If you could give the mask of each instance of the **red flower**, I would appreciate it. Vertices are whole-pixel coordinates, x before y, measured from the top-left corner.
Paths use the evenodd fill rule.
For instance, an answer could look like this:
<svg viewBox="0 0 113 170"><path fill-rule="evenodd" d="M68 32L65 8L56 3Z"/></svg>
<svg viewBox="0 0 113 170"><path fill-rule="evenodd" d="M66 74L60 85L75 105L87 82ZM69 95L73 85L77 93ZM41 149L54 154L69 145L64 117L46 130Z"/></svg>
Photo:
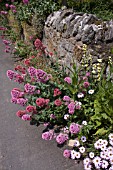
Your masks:
<svg viewBox="0 0 113 170"><path fill-rule="evenodd" d="M60 99L56 99L54 102L55 105L57 106L61 106L62 105L62 101Z"/></svg>
<svg viewBox="0 0 113 170"><path fill-rule="evenodd" d="M54 91L54 96L57 96L61 94L61 91L57 88L55 88Z"/></svg>
<svg viewBox="0 0 113 170"><path fill-rule="evenodd" d="M44 98L39 98L36 100L36 104L41 107L43 107L46 103Z"/></svg>
<svg viewBox="0 0 113 170"><path fill-rule="evenodd" d="M26 66L30 66L30 60L29 59L25 59L24 62L24 63Z"/></svg>
<svg viewBox="0 0 113 170"><path fill-rule="evenodd" d="M30 105L26 107L26 111L28 112L32 112L36 110L36 108L37 107L33 106Z"/></svg>
<svg viewBox="0 0 113 170"><path fill-rule="evenodd" d="M25 113L26 115L26 111L24 110L20 110L15 114L19 117L22 117Z"/></svg>

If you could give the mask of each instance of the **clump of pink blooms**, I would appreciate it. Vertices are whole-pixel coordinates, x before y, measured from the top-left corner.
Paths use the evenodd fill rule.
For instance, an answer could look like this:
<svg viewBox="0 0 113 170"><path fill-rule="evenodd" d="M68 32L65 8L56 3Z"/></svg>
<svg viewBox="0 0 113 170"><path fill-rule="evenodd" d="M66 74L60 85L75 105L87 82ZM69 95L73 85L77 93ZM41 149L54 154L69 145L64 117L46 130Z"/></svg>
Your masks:
<svg viewBox="0 0 113 170"><path fill-rule="evenodd" d="M73 83L72 82L71 78L69 77L65 77L64 81L69 84Z"/></svg>
<svg viewBox="0 0 113 170"><path fill-rule="evenodd" d="M75 123L71 123L70 127L69 128L69 132L70 130L71 134L76 134L80 132L80 125Z"/></svg>
<svg viewBox="0 0 113 170"><path fill-rule="evenodd" d="M68 140L68 135L63 133L60 133L56 138L56 140L58 144L62 144Z"/></svg>

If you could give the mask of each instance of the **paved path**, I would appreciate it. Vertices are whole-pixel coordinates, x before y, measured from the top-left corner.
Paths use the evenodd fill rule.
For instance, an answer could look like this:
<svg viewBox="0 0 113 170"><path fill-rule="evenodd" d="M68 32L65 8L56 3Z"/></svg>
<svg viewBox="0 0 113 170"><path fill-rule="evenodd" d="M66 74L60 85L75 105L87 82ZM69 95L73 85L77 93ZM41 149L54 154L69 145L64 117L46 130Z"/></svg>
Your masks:
<svg viewBox="0 0 113 170"><path fill-rule="evenodd" d="M15 114L20 108L19 106L10 103L10 92L13 87L17 87L17 84L9 81L9 80L6 76L6 71L9 69L13 69L13 64L14 64L13 60L10 55L3 52L4 48L4 44L3 46L1 38L0 40L0 170L82 170L82 167L80 165L76 165L75 166L74 161L66 159L62 156L63 150L64 149L57 148L56 142L54 141L45 141L41 139L41 133L43 128L41 126L37 128L36 126L31 126L30 127L29 122L25 122L18 118Z"/></svg>

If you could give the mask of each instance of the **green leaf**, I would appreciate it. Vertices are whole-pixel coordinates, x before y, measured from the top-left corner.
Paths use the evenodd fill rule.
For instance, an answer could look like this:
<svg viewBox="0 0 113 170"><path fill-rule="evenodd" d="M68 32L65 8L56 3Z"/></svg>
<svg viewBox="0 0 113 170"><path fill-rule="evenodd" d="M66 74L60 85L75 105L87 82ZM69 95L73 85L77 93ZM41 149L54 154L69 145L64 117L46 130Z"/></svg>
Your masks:
<svg viewBox="0 0 113 170"><path fill-rule="evenodd" d="M99 129L98 129L96 133L93 135L101 135L102 136L106 134L109 130L106 130L103 128Z"/></svg>

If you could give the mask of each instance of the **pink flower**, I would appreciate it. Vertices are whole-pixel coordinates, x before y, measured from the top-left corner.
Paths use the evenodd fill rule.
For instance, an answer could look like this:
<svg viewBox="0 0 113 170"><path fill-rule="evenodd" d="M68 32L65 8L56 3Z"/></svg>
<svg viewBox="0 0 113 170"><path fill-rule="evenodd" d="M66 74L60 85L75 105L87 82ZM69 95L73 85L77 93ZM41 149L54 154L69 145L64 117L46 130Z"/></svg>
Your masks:
<svg viewBox="0 0 113 170"><path fill-rule="evenodd" d="M70 97L69 96L65 96L64 95L63 100L69 102L70 101Z"/></svg>
<svg viewBox="0 0 113 170"><path fill-rule="evenodd" d="M14 71L10 70L7 71L7 76L10 80L14 79L16 73Z"/></svg>
<svg viewBox="0 0 113 170"><path fill-rule="evenodd" d="M71 123L70 127L69 128L69 129L71 133L71 134L75 134L79 133L80 129L80 125L79 124Z"/></svg>
<svg viewBox="0 0 113 170"><path fill-rule="evenodd" d="M25 114L22 116L22 120L27 121L31 120L31 115Z"/></svg>
<svg viewBox="0 0 113 170"><path fill-rule="evenodd" d="M65 158L69 158L71 154L71 151L67 149L65 151L64 149L63 155Z"/></svg>
<svg viewBox="0 0 113 170"><path fill-rule="evenodd" d="M32 78L32 76L36 76L36 71L37 71L34 67L30 67L28 68L28 72Z"/></svg>
<svg viewBox="0 0 113 170"><path fill-rule="evenodd" d="M42 139L46 140L50 140L54 138L54 132L55 131L52 130L42 133Z"/></svg>
<svg viewBox="0 0 113 170"><path fill-rule="evenodd" d="M19 98L21 94L21 92L19 90L15 89L14 88L11 92L12 99L13 98Z"/></svg>
<svg viewBox="0 0 113 170"><path fill-rule="evenodd" d="M68 83L69 84L73 83L72 82L71 78L69 77L65 77L64 81Z"/></svg>
<svg viewBox="0 0 113 170"><path fill-rule="evenodd" d="M40 69L39 68L36 72L36 76L38 81L44 83L48 81L49 79L48 74L42 70Z"/></svg>
<svg viewBox="0 0 113 170"><path fill-rule="evenodd" d="M33 106L30 105L26 107L26 111L28 112L32 112L36 110L36 108L37 107Z"/></svg>
<svg viewBox="0 0 113 170"><path fill-rule="evenodd" d="M86 72L86 76L89 77L90 77L90 72Z"/></svg>
<svg viewBox="0 0 113 170"><path fill-rule="evenodd" d="M11 103L17 104L17 98L11 98Z"/></svg>
<svg viewBox="0 0 113 170"><path fill-rule="evenodd" d="M34 43L35 46L37 50L44 50L45 48L42 43L39 39L36 39Z"/></svg>
<svg viewBox="0 0 113 170"><path fill-rule="evenodd" d="M20 110L15 114L19 117L22 117L25 113L26 115L26 111L24 110Z"/></svg>
<svg viewBox="0 0 113 170"><path fill-rule="evenodd" d="M6 8L9 8L9 4L5 4Z"/></svg>
<svg viewBox="0 0 113 170"><path fill-rule="evenodd" d="M30 64L30 59L26 59L25 58L24 63L26 66L30 66L31 62Z"/></svg>
<svg viewBox="0 0 113 170"><path fill-rule="evenodd" d="M60 133L56 138L57 143L59 144L63 144L64 142L68 140L68 135L66 134Z"/></svg>
<svg viewBox="0 0 113 170"><path fill-rule="evenodd" d="M29 0L23 0L24 5L25 4L28 4L29 2Z"/></svg>
<svg viewBox="0 0 113 170"><path fill-rule="evenodd" d="M11 42L7 40L3 40L3 42L5 45L9 45Z"/></svg>
<svg viewBox="0 0 113 170"><path fill-rule="evenodd" d="M74 114L75 108L75 104L76 103L72 102L68 105L69 112L70 114Z"/></svg>
<svg viewBox="0 0 113 170"><path fill-rule="evenodd" d="M45 105L49 105L47 104L51 101L49 99L45 99Z"/></svg>
<svg viewBox="0 0 113 170"><path fill-rule="evenodd" d="M36 87L36 86L31 85L28 83L24 85L24 88L27 93L31 93L35 91Z"/></svg>
<svg viewBox="0 0 113 170"><path fill-rule="evenodd" d="M89 82L84 82L83 85L85 88L88 88L90 84Z"/></svg>
<svg viewBox="0 0 113 170"><path fill-rule="evenodd" d="M36 101L37 106L42 107L45 105L45 99L43 98L38 98Z"/></svg>
<svg viewBox="0 0 113 170"><path fill-rule="evenodd" d="M25 106L28 100L23 98L18 98L17 100L17 104L22 105L20 106Z"/></svg>
<svg viewBox="0 0 113 170"><path fill-rule="evenodd" d="M61 94L61 91L57 88L55 88L54 91L54 96L57 96Z"/></svg>
<svg viewBox="0 0 113 170"><path fill-rule="evenodd" d="M18 82L19 84L24 82L24 78L19 74L16 74L15 77L15 82Z"/></svg>
<svg viewBox="0 0 113 170"><path fill-rule="evenodd" d="M52 115L51 113L50 118L55 119L56 117L53 113Z"/></svg>
<svg viewBox="0 0 113 170"><path fill-rule="evenodd" d="M16 10L12 10L13 14L14 13L18 12Z"/></svg>
<svg viewBox="0 0 113 170"><path fill-rule="evenodd" d="M57 106L61 106L62 105L62 101L60 99L56 99L54 102L55 105Z"/></svg>
<svg viewBox="0 0 113 170"><path fill-rule="evenodd" d="M16 9L16 6L12 5L10 5L10 9Z"/></svg>

